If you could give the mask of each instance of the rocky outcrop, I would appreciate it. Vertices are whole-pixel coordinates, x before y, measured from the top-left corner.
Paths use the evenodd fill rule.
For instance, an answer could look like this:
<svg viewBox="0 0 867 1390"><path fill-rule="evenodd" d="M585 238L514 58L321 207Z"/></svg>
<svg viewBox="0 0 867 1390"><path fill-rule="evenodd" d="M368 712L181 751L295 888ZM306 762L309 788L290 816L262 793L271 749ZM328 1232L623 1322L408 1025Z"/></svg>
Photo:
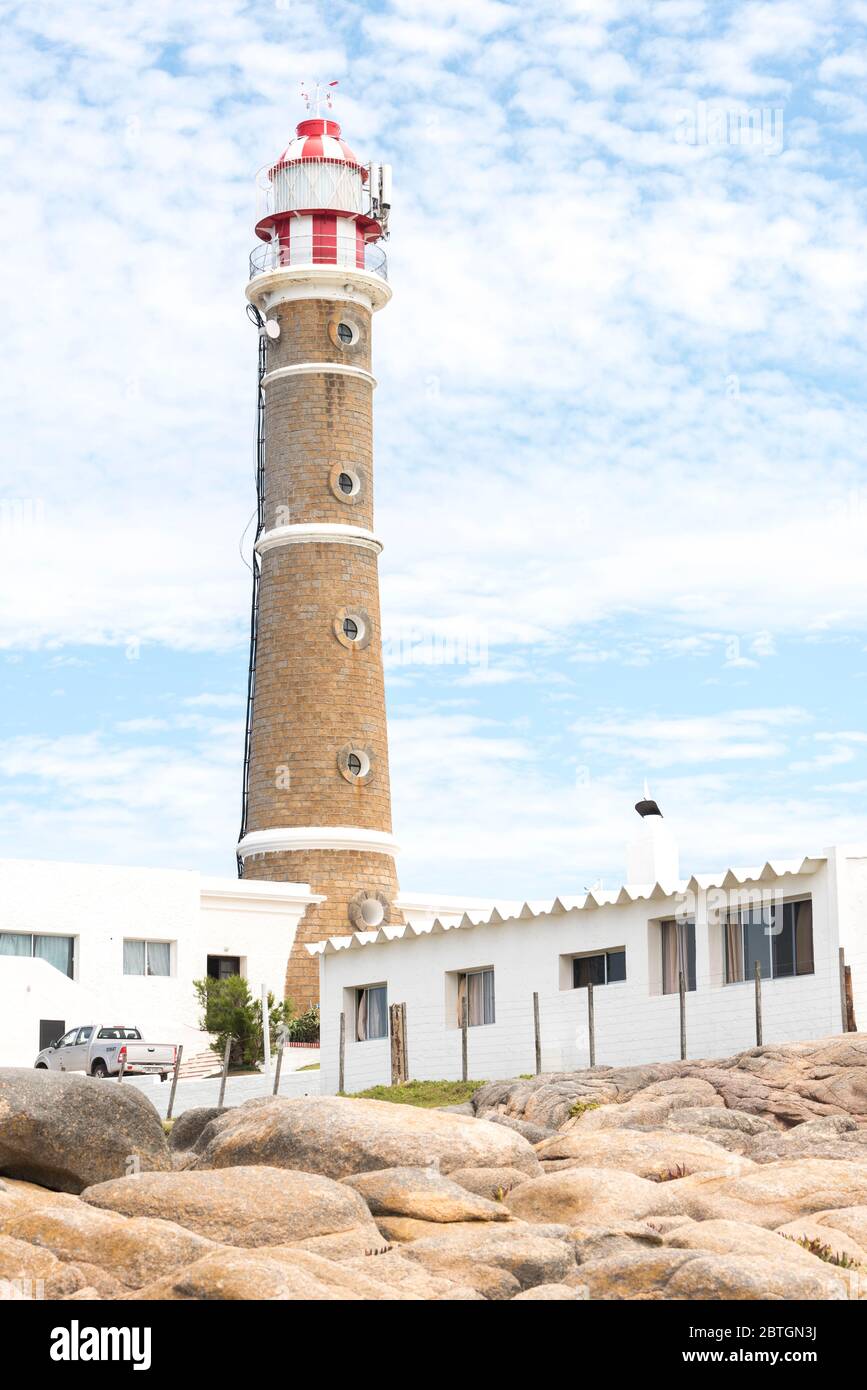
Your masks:
<svg viewBox="0 0 867 1390"><path fill-rule="evenodd" d="M757 1047L723 1060L671 1062L624 1068L597 1067L580 1072L546 1075L526 1080L493 1083L480 1089L472 1099L478 1116L490 1111L545 1127L559 1129L578 1107L593 1104L618 1106L643 1094L642 1103L657 1101L664 1092L659 1083L703 1082L694 1092L693 1108L713 1104L759 1116L784 1128L824 1115L843 1115L867 1126L867 1037L857 1033L808 1042ZM658 1112L652 1112L649 1127L658 1128ZM582 1122L595 1112L585 1110Z"/></svg>
<svg viewBox="0 0 867 1390"><path fill-rule="evenodd" d="M169 1155L156 1114L142 1093L75 1077L14 1088L16 1109L0 1110L0 1142L16 1148L25 1177L0 1177L0 1298L311 1301L837 1300L867 1298L867 1117L863 1106L864 1046L857 1036L788 1048L757 1049L725 1061L614 1069L490 1084L476 1094L471 1116L344 1098L260 1099L233 1110L194 1112L177 1123ZM151 1169L82 1186L85 1174L118 1152L118 1133L151 1154ZM39 1153L49 1094L57 1097L61 1125ZM74 1102L80 1098L90 1122L86 1133L75 1128ZM132 1102L117 1116L110 1091ZM83 1154L69 1157L77 1136Z"/></svg>
<svg viewBox="0 0 867 1390"><path fill-rule="evenodd" d="M160 1118L152 1104L136 1087L99 1082L82 1075L43 1070L0 1068L0 1173L71 1193L79 1193L87 1186L135 1171L162 1171L172 1166Z"/></svg>
<svg viewBox="0 0 867 1390"><path fill-rule="evenodd" d="M510 1219L510 1213L503 1205L470 1192L434 1169L402 1167L363 1173L342 1180L343 1184L349 1186L359 1193L374 1217L399 1216L440 1223L505 1221Z"/></svg>
<svg viewBox="0 0 867 1390"><path fill-rule="evenodd" d="M131 1216L164 1217L211 1241L242 1247L287 1244L349 1234L357 1236L359 1247L353 1253L383 1245L365 1202L354 1190L323 1176L255 1166L222 1171L198 1171L139 1175L93 1186L82 1193L85 1204Z"/></svg>
<svg viewBox="0 0 867 1390"><path fill-rule="evenodd" d="M571 1167L601 1167L618 1169L656 1180L699 1172L724 1172L736 1175L753 1167L751 1160L739 1156L701 1136L678 1133L672 1130L656 1131L626 1129L591 1132L578 1128L550 1138L537 1146L537 1154L546 1173Z"/></svg>
<svg viewBox="0 0 867 1390"><path fill-rule="evenodd" d="M198 1144L197 1168L219 1168L258 1164L323 1174L336 1179L366 1171L402 1166L436 1166L446 1174L450 1169L471 1166L509 1166L532 1174L540 1171L534 1149L522 1136L503 1126L482 1124L476 1119L386 1102L317 1096L294 1099L281 1098L241 1106L222 1115L205 1128Z"/></svg>

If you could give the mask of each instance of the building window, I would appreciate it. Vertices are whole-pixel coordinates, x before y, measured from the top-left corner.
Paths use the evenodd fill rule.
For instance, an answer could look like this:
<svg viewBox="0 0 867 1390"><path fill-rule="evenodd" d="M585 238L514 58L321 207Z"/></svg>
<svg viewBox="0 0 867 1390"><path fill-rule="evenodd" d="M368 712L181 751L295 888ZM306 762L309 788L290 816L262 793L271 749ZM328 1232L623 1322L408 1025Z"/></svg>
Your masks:
<svg viewBox="0 0 867 1390"><path fill-rule="evenodd" d="M814 973L812 914L812 900L741 909L732 914L725 924L725 983L734 983L754 978L756 962L759 962L762 979L781 978Z"/></svg>
<svg viewBox="0 0 867 1390"><path fill-rule="evenodd" d="M74 937L21 933L12 933L0 932L0 956L30 957L43 959L70 978L74 976Z"/></svg>
<svg viewBox="0 0 867 1390"><path fill-rule="evenodd" d="M329 471L329 485L332 492L337 499L343 503L355 503L362 489L362 479L357 469L349 464L338 462L333 465Z"/></svg>
<svg viewBox="0 0 867 1390"><path fill-rule="evenodd" d="M361 1041L381 1039L388 1037L387 987L383 985L360 988L356 991L356 1040Z"/></svg>
<svg viewBox="0 0 867 1390"><path fill-rule="evenodd" d="M458 1024L462 1027L464 1000L467 1005L467 1026L479 1026L495 1024L495 1016L494 971L492 967L478 970L459 973L458 978L457 1006Z"/></svg>
<svg viewBox="0 0 867 1390"><path fill-rule="evenodd" d="M345 322L338 323L337 333L341 343L349 345L353 342L355 337L352 326Z"/></svg>
<svg viewBox="0 0 867 1390"><path fill-rule="evenodd" d="M350 641L354 641L358 638L359 632L359 626L357 621L351 617L345 617L343 621L343 630L344 634Z"/></svg>
<svg viewBox="0 0 867 1390"><path fill-rule="evenodd" d="M589 984L597 986L626 980L626 955L625 948L572 958L572 988L585 987Z"/></svg>
<svg viewBox="0 0 867 1390"><path fill-rule="evenodd" d="M131 976L153 976L168 977L171 973L171 946L169 942L160 942L141 940L123 940L123 974Z"/></svg>
<svg viewBox="0 0 867 1390"><path fill-rule="evenodd" d="M207 973L209 977L217 979L224 979L241 975L241 962L240 957L208 955L207 960Z"/></svg>
<svg viewBox="0 0 867 1390"><path fill-rule="evenodd" d="M662 971L662 990L663 994L678 993L680 974L684 976L685 988L690 991L696 991L696 941L694 921L678 922L674 920L661 921Z"/></svg>

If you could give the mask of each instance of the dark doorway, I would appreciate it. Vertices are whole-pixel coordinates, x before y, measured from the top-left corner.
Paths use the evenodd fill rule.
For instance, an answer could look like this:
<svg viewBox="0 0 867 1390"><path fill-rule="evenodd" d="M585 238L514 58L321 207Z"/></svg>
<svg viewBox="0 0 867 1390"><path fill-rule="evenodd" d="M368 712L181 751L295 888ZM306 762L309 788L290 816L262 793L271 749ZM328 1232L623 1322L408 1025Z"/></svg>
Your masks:
<svg viewBox="0 0 867 1390"><path fill-rule="evenodd" d="M240 958L231 956L217 956L209 955L207 959L207 972L210 977L218 979L223 979L241 974L240 963Z"/></svg>
<svg viewBox="0 0 867 1390"><path fill-rule="evenodd" d="M65 1020L41 1019L39 1025L39 1052L48 1047L54 1042L61 1037L65 1031Z"/></svg>

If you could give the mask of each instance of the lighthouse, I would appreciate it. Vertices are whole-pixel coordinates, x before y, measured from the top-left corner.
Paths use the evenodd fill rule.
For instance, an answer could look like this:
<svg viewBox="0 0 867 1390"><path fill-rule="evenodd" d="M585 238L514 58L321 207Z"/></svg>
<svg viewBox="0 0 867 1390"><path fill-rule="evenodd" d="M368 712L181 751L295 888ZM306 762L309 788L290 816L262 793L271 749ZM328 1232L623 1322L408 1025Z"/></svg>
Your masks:
<svg viewBox="0 0 867 1390"><path fill-rule="evenodd" d="M374 529L372 327L374 315L392 298L383 248L391 197L389 166L361 163L345 140L338 122L321 115L318 91L313 115L298 124L295 137L257 179L261 198L247 290L248 312L259 329L258 507L241 836L236 853L243 878L306 883L325 900L306 909L287 964L286 992L300 1010L319 998L318 963L305 949L306 943L400 921L391 813L378 577L379 540Z"/></svg>

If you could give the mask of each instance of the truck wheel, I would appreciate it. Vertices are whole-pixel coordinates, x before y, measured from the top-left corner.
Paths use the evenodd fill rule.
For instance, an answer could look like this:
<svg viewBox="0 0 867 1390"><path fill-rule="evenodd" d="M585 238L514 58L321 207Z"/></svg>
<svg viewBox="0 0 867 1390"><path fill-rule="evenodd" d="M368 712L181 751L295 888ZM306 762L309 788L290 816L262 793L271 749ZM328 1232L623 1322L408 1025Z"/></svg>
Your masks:
<svg viewBox="0 0 867 1390"><path fill-rule="evenodd" d="M101 1079L106 1079L108 1075L108 1070L106 1064L102 1059L98 1059L93 1064L91 1074L94 1078Z"/></svg>
<svg viewBox="0 0 867 1390"><path fill-rule="evenodd" d="M35 1069L48 1069L47 1065L44 1063L35 1063Z"/></svg>

